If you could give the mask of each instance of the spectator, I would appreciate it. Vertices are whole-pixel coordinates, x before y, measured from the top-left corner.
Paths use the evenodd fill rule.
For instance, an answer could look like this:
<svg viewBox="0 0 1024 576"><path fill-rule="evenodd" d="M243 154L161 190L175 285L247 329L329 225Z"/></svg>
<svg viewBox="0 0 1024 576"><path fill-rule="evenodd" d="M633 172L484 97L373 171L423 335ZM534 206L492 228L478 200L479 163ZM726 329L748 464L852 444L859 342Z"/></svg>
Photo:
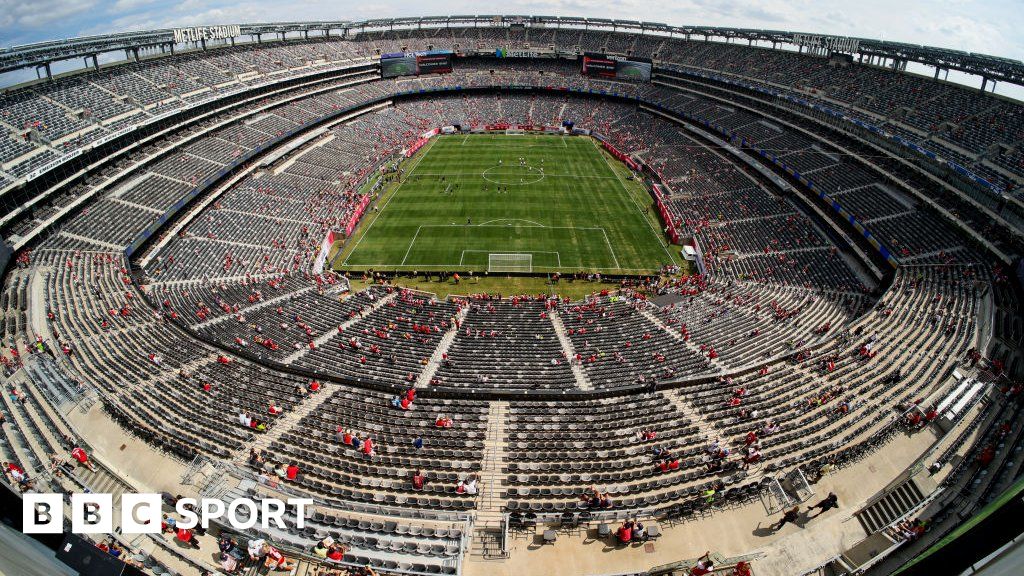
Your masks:
<svg viewBox="0 0 1024 576"><path fill-rule="evenodd" d="M808 507L808 513L816 508L821 510L814 516L820 515L833 508L838 508L837 496L831 491L826 497L813 506Z"/></svg>
<svg viewBox="0 0 1024 576"><path fill-rule="evenodd" d="M632 541L633 535L633 523L627 519L616 532L616 536L620 544L628 544Z"/></svg>
<svg viewBox="0 0 1024 576"><path fill-rule="evenodd" d="M228 555L233 557L237 560L241 560L245 557L245 553L238 545L236 541L226 534L222 534L218 542L218 546L222 554Z"/></svg>
<svg viewBox="0 0 1024 576"><path fill-rule="evenodd" d="M710 551L707 551L704 555L699 558L695 566L690 569L690 576L703 576L710 574L714 571L714 567L713 563L710 559Z"/></svg>
<svg viewBox="0 0 1024 576"><path fill-rule="evenodd" d="M80 447L76 446L71 452L71 456L83 466L87 468L91 471L95 472L94 466L89 460L88 455L85 450Z"/></svg>

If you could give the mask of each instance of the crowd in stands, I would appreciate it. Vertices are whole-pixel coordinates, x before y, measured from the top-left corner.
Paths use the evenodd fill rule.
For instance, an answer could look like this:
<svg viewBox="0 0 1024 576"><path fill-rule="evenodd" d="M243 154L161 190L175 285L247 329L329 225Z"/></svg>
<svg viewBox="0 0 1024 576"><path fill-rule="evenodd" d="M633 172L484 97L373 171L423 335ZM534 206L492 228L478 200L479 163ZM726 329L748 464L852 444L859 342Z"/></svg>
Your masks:
<svg viewBox="0 0 1024 576"><path fill-rule="evenodd" d="M145 440L185 460L199 455L242 462L262 487L294 486L326 503L309 533L291 534L291 541L329 559L384 561L391 551L450 572L462 535L450 528L413 531L407 522L376 525L338 511L363 506L395 511L466 513L479 509L485 493L509 513L543 513L670 510L675 514L751 498L761 489L753 474L834 458L840 449L873 441L895 407L908 407L964 353L982 345L978 318L1006 278L946 223L856 161L750 113L662 87L621 87L668 108L729 126L815 177L905 262L885 290L792 199L778 195L744 173L724 151L705 146L678 126L627 104L568 96L495 94L407 100L332 126L281 159L242 178L198 211L143 269L137 290L122 249L202 180L256 147L335 111L390 93L374 81L285 102L269 100L138 152L148 162L127 178L100 173L34 213L38 223L69 205L73 212L58 232L20 256L4 284L3 371L13 375L34 355L62 362L102 396L107 413ZM450 297L379 284L353 293L345 277L311 268L324 236L356 218L366 178L423 132L458 120L473 126L502 123L558 125L563 119L593 129L661 175L676 223L702 246L709 273L652 279L575 300L536 295ZM182 54L157 65L135 64L2 96L6 122L43 133L51 144L85 141L123 123L248 82L222 70L257 67L280 71L313 62L315 68L393 48L397 36L365 33L355 42L315 42L224 50L213 60ZM891 81L889 72L802 70L788 59L743 48L675 50L674 41L550 30L541 41L676 56L686 65L715 68L777 84L802 73L811 89L868 106L855 89L864 78ZM962 105L969 113L940 123L935 133L965 144L1014 134L1014 123L997 130L983 119L1009 104L948 96L953 87L934 87L919 101L886 105L885 113L913 104L936 115ZM491 82L549 82L570 75L564 63L476 63L452 76L391 81L402 90ZM592 400L515 400L498 414L493 403L467 393L451 398L422 389L578 391L584 386L601 391L629 387L631 395ZM525 47L535 40L484 28L468 39L435 30L402 35L415 48L502 39ZM229 539L220 546L222 562L255 560L285 568L289 561L274 545L250 541L245 551ZM504 468L485 474L486 441L497 418L506 432ZM93 120L73 119L53 101L95 98ZM26 490L34 475L5 453L5 476ZM924 405L906 417L909 427L927 427L942 415L936 406ZM47 318L29 323L28 295L35 276ZM622 543L645 539L647 527L633 519L615 531ZM93 470L88 452L78 445L63 448L78 467ZM4 391L5 409L31 403L16 385ZM109 104L90 85L115 88L133 97ZM613 83L572 77L559 85L601 88ZM178 532L169 517L164 528L184 544L196 546L195 534ZM918 79L885 84L881 94L898 93ZM912 521L898 528L909 539L921 528ZM1012 309L1013 293L998 292L999 302ZM297 376L294 367L331 378Z"/></svg>

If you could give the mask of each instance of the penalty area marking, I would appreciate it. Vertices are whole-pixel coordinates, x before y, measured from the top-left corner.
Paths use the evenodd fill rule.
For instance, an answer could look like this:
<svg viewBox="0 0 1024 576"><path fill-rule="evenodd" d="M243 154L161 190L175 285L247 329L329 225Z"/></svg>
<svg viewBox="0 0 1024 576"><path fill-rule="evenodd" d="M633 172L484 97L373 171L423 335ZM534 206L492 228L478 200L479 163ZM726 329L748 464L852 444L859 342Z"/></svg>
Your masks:
<svg viewBox="0 0 1024 576"><path fill-rule="evenodd" d="M543 174L544 178L560 178L562 177L580 180L617 180L616 176L585 175L569 174L557 174L545 172ZM432 176L443 176L447 178L452 177L482 176L482 173L474 172L458 172L436 173L421 173L416 176L434 177ZM487 169L498 168L502 166L495 166Z"/></svg>
<svg viewBox="0 0 1024 576"><path fill-rule="evenodd" d="M479 224L431 224L418 226L416 231L410 242L402 261L398 266L405 266L408 258L421 230L425 228L448 228L452 227L459 228L473 227L506 228L511 224L499 225L490 223L494 222L531 222L531 225L522 227L531 228L565 229L578 230L600 230L615 264L615 270L628 270L621 267L608 236L604 227L549 226L527 220L515 219L498 219ZM560 255L558 251L535 251L523 250L518 253L552 253L556 254L558 261L558 267L561 268ZM494 250L485 250L467 249L462 251L459 264L461 266L463 262L465 252L483 252L492 253ZM380 265L387 266L385 263Z"/></svg>
<svg viewBox="0 0 1024 576"><path fill-rule="evenodd" d="M530 224L534 227L545 227L544 225L537 222L531 220L521 219L495 219L478 224L477 226L485 226L497 222L525 222Z"/></svg>

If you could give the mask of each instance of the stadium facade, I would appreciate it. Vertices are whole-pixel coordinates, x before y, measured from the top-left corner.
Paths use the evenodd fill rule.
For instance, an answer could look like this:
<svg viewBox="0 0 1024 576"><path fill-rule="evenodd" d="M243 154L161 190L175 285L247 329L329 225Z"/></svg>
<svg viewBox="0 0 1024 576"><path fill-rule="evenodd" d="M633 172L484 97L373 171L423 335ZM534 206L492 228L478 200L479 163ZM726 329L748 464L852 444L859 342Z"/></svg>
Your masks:
<svg viewBox="0 0 1024 576"><path fill-rule="evenodd" d="M21 493L165 493L171 519L176 495L214 500L312 498L302 529L289 510L284 528L215 526L208 534L174 528L136 541L117 535L67 536L70 549L126 548L124 570L213 571L214 532L230 534L252 554L214 556L251 572L268 558L310 573L333 562L388 574L529 573L561 563L558 574L688 573L706 549L722 573L791 574L891 573L934 545L954 546L976 511L987 536L929 558L971 564L1015 537L984 521L1020 477L1022 338L1020 303L1024 165L1024 107L986 91L994 82L1024 83L1024 63L1001 58L901 43L800 33L544 16L455 16L327 22L227 25L104 35L13 47L0 52L0 72L35 68L40 78L0 94L0 221L5 389L1 445L8 502ZM415 261L416 230L402 258L346 267L373 225L403 204L398 193L443 138L482 143L479 133L532 135L519 161L556 178L544 143L587 138L610 171L573 174L645 185L644 215L667 250L663 276L635 272L613 255L597 269L566 268L561 282L594 283L585 299L531 294L499 298L466 288L447 297L395 286L420 274L466 274L466 250L508 257L502 243L463 245L459 260ZM814 504L833 491L841 508L797 521L807 529L765 528L794 506ZM612 533L631 518L649 525L643 542ZM949 70L978 76L979 89L941 80ZM445 174L418 172L443 194L453 193ZM346 547L327 561L314 548L326 540ZM83 69L54 75L54 62L80 60ZM675 274L682 248L694 259L688 274ZM383 270L387 281L365 286L358 276ZM541 211L523 230L553 229ZM905 72L909 63L934 68L933 78ZM596 537L609 545L596 559L586 545ZM113 52L128 60L101 64Z"/></svg>

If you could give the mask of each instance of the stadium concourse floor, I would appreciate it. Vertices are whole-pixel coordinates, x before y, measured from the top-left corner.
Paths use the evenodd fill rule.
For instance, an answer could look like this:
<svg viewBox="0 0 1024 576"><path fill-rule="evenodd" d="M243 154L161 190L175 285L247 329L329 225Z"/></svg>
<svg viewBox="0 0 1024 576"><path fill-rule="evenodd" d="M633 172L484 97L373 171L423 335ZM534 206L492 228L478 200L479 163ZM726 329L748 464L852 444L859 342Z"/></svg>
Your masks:
<svg viewBox="0 0 1024 576"><path fill-rule="evenodd" d="M543 544L543 526L538 525L535 534L523 533L509 534L509 559L489 560L471 552L463 562L463 576L508 576L549 574L590 576L640 571L683 560L695 559L708 551L725 558L758 555L751 563L757 576L792 576L814 569L863 539L867 534L853 514L914 462L939 437L929 429L910 436L900 434L868 457L835 472L811 486L816 492L802 505L803 511L833 490L838 496L840 507L809 520L804 516L795 524L788 524L776 533L767 528L781 517L780 512L769 516L759 500L700 518L672 523L659 522L662 533L649 547L639 543L624 547L616 546L611 537L601 541L597 537L597 524L570 532L559 530L555 544Z"/></svg>

